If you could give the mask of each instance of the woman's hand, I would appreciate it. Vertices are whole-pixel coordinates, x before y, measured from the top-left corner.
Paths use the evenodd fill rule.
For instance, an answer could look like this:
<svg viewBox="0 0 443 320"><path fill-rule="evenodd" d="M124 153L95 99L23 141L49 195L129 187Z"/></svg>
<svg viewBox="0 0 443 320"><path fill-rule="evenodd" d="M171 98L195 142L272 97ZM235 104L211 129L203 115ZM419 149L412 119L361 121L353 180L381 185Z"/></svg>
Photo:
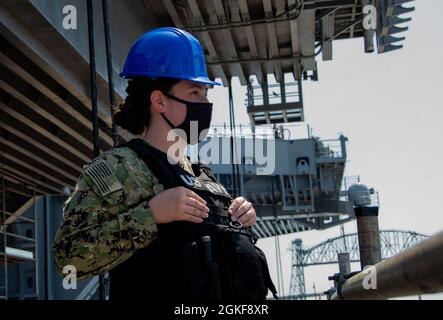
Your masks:
<svg viewBox="0 0 443 320"><path fill-rule="evenodd" d="M158 224L168 223L174 221L187 221L197 223L203 222L203 219L208 217L209 208L206 206L207 202L191 190L184 187L175 187L161 192L152 198L148 203L154 217L155 222Z"/></svg>
<svg viewBox="0 0 443 320"><path fill-rule="evenodd" d="M228 210L231 215L231 220L241 222L244 226L248 227L253 225L256 221L256 213L251 203L242 197L237 197L232 201L230 206L229 206Z"/></svg>

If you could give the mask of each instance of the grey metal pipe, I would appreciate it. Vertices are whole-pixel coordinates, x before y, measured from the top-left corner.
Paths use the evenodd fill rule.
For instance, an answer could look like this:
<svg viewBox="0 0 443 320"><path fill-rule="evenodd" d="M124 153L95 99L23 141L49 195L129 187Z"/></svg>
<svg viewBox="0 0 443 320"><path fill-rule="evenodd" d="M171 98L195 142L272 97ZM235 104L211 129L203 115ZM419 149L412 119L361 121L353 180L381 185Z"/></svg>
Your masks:
<svg viewBox="0 0 443 320"><path fill-rule="evenodd" d="M364 289L363 284L364 279L368 276L368 272L363 271L347 280L338 288L337 292L332 294L331 300L348 299L346 300L363 299L384 299L423 294L427 294L443 292L443 232L441 232L431 238L391 258L378 263L374 265L376 278L376 289Z"/></svg>
<svg viewBox="0 0 443 320"><path fill-rule="evenodd" d="M342 274L348 274L351 272L350 257L349 252L345 252L343 253L338 253L338 258L339 272Z"/></svg>
<svg viewBox="0 0 443 320"><path fill-rule="evenodd" d="M52 278L53 273L51 249L52 238L51 235L51 216L52 216L50 208L51 208L50 203L50 197L46 195L45 200L45 230L46 250L45 248L46 254L46 289L47 287L46 296L46 300L54 300L53 285L53 276Z"/></svg>
<svg viewBox="0 0 443 320"><path fill-rule="evenodd" d="M7 300L8 298L8 255L6 251L7 251L7 240L6 209L6 204L5 177L3 173L1 177L2 195L2 216L3 238L3 251L4 283L3 281L4 289L4 299Z"/></svg>
<svg viewBox="0 0 443 320"><path fill-rule="evenodd" d="M112 47L111 40L109 16L109 11L108 0L102 0L102 7L104 27L105 42L106 56L107 67L108 81L109 99L111 106L111 115L113 116L116 111L116 100L114 92L113 69ZM112 120L112 127L114 147L120 143L120 138L118 134L118 130L116 124Z"/></svg>
<svg viewBox="0 0 443 320"><path fill-rule="evenodd" d="M229 81L228 93L229 99L229 105L230 127L231 134L230 141L231 154L232 166L232 172L233 194L234 198L241 195L241 189L239 177L240 175L239 171L239 167L237 159L237 153L238 151L236 147L236 137L235 122L234 103L233 96L232 81L232 77Z"/></svg>
<svg viewBox="0 0 443 320"><path fill-rule="evenodd" d="M35 251L34 255L35 261L35 288L36 300L42 300L42 297L40 293L40 278L39 280L40 272L40 268L41 264L40 259L39 239L40 225L39 219L37 219L37 207L38 203L36 193L36 186L37 185L33 184L33 220L35 221L34 226L34 237Z"/></svg>
<svg viewBox="0 0 443 320"><path fill-rule="evenodd" d="M99 130L98 117L97 94L96 73L95 50L94 29L93 16L94 16L92 0L87 0L87 16L88 36L89 52L89 56L90 70L89 68L90 84L91 99L92 109L93 139L93 158L94 158L100 155L100 149ZM104 278L102 274L99 277L99 296L100 300L105 300L104 285Z"/></svg>
<svg viewBox="0 0 443 320"><path fill-rule="evenodd" d="M87 19L88 33L89 55L89 60L90 66L89 70L90 86L91 101L92 107L92 111L93 137L92 135L93 143L93 158L94 158L100 155L100 142L98 132L99 128L98 119L97 94L96 73L96 61L94 33L93 12L93 5L92 0L87 0Z"/></svg>

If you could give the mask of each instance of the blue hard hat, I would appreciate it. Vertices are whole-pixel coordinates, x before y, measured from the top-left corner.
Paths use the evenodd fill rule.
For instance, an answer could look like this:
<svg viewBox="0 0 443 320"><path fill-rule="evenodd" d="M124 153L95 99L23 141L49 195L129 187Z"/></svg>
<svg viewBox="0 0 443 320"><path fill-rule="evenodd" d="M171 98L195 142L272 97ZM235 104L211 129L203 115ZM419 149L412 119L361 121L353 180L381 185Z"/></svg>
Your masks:
<svg viewBox="0 0 443 320"><path fill-rule="evenodd" d="M119 75L124 78L130 78L138 76L144 76L153 78L160 77L175 78L213 85L221 85L221 83L209 80L206 70L205 60L203 50L197 38L183 30L171 27L165 27L152 30L142 35L134 44L130 50L125 62L124 69Z"/></svg>

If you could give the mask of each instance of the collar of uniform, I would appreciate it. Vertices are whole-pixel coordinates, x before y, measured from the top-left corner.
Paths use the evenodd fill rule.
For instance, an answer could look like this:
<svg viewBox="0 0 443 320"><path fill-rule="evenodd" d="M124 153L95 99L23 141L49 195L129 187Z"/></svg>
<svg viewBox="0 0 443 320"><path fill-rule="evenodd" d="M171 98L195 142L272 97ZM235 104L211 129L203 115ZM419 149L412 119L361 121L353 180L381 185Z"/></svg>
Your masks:
<svg viewBox="0 0 443 320"><path fill-rule="evenodd" d="M194 177L195 175L195 174L193 170L192 165L188 157L186 156L184 159L178 162L180 167L182 168L193 175Z"/></svg>
<svg viewBox="0 0 443 320"><path fill-rule="evenodd" d="M179 160L178 163L179 166L184 170L195 176L194 170L193 170L191 162L189 157L185 155L185 157L183 160ZM151 144L145 140L141 138L136 138L132 139L135 140L139 143L145 144L149 146L151 148L157 151L158 153L159 154L164 157L167 158L167 154L162 151L161 150L156 148Z"/></svg>

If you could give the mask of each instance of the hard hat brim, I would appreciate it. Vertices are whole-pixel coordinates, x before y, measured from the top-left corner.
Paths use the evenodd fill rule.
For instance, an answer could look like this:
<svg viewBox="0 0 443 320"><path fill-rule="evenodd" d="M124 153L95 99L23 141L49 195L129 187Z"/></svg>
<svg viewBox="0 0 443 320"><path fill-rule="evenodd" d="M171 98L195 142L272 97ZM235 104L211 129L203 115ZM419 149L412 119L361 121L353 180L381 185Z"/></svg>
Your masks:
<svg viewBox="0 0 443 320"><path fill-rule="evenodd" d="M144 72L131 72L129 75L123 72L119 74L119 76L125 79L130 79L134 77L139 77L141 76L151 78L153 79L158 78L171 78L176 79L187 80L199 83L203 83L204 84L221 86L223 84L209 79L205 77L197 77L175 76L170 76L166 77L155 75L147 74Z"/></svg>
<svg viewBox="0 0 443 320"><path fill-rule="evenodd" d="M201 77L197 77L199 78L185 79L187 80L195 82L200 83L211 85L216 85L220 86L223 84L218 82L210 80L207 78Z"/></svg>

